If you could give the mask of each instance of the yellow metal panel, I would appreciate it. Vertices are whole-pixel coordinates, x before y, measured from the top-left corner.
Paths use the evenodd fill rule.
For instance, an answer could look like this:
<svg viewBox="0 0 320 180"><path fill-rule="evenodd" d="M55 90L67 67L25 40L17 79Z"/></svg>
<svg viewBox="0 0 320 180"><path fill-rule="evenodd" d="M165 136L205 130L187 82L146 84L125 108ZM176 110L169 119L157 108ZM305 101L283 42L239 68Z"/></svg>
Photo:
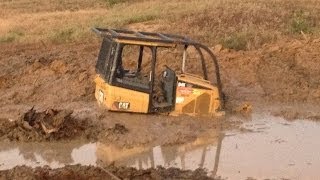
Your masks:
<svg viewBox="0 0 320 180"><path fill-rule="evenodd" d="M122 111L144 113L148 113L149 98L149 94L131 90L119 87L112 86L108 84L98 75L95 81L96 85L96 89L95 96L99 104L108 109L114 111ZM207 85L211 89L205 89L189 87L177 87L176 97L176 101L175 110L169 113L172 115L176 115L185 114L195 116L213 116L216 112L220 106L220 102L219 95L217 87L211 85ZM127 109L119 108L119 102L124 103L130 103L130 107ZM210 112L206 113L202 113L204 109ZM193 84L200 85L195 80ZM204 108L204 106L208 106L208 108ZM204 96L210 99L203 98ZM203 108L201 110L196 108ZM202 84L202 82L199 83Z"/></svg>
<svg viewBox="0 0 320 180"><path fill-rule="evenodd" d="M149 98L149 94L132 90L127 89L110 85L103 80L100 76L97 76L95 80L96 85L96 89L95 96L99 104L105 107L109 110L114 111L124 111L129 112L146 113L148 112Z"/></svg>
<svg viewBox="0 0 320 180"><path fill-rule="evenodd" d="M176 115L185 114L195 116L195 115L200 116L211 116L215 114L220 105L219 93L217 87L210 84L210 82L191 75L182 75L184 76L178 75L178 81L182 81L202 87L207 88L207 89L196 88L190 87L177 87L176 98L176 103L175 110L169 114ZM193 107L193 112L192 110Z"/></svg>

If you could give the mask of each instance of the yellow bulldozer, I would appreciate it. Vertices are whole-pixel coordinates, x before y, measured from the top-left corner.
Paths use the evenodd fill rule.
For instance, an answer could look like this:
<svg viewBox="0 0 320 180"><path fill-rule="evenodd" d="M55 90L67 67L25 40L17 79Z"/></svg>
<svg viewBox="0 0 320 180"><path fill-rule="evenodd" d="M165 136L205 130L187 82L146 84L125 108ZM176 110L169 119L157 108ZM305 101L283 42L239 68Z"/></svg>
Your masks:
<svg viewBox="0 0 320 180"><path fill-rule="evenodd" d="M95 28L91 29L100 37L103 38L96 66L97 75L95 79L96 86L95 97L100 105L111 111L118 111L140 113L164 113L175 116L183 114L194 116L216 116L224 114L224 103L218 63L216 57L208 47L186 37L178 35L117 29L101 28ZM191 46L198 55L201 66L202 76L186 72L187 60L187 51ZM170 67L170 63L163 65L159 64L159 59L166 59L170 62L170 58L166 57L172 49L180 52L181 69L178 71ZM210 58L214 68L214 82L208 81L208 72L205 58ZM176 63L177 59L172 59L171 62ZM205 56L204 52L209 55Z"/></svg>

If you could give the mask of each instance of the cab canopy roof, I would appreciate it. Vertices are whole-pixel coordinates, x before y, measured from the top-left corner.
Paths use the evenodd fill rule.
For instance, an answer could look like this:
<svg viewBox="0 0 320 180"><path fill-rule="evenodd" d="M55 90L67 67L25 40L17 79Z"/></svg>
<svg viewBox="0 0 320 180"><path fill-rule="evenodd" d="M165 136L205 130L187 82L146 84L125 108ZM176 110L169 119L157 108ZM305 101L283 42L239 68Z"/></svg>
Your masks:
<svg viewBox="0 0 320 180"><path fill-rule="evenodd" d="M161 33L145 32L139 31L135 31L119 29L99 28L92 28L93 31L101 37L111 39L117 42L129 44L143 45L154 46L163 46L174 47L177 45L197 45L200 44L186 37L178 35Z"/></svg>

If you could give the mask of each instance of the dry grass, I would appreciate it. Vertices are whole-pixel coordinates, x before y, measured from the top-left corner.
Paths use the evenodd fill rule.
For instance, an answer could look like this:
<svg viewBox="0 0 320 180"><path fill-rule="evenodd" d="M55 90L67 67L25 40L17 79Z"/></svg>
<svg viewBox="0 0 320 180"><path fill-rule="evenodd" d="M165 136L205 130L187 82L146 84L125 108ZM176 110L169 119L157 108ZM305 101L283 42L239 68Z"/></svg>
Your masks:
<svg viewBox="0 0 320 180"><path fill-rule="evenodd" d="M188 34L210 44L220 43L228 47L236 49L253 49L266 43L274 41L280 38L296 37L300 35L300 30L311 35L319 36L320 8L320 1L298 0L272 0L268 1L262 0L226 0L220 1L213 5L209 5L200 11L180 17L173 20L176 25L175 32ZM184 22L184 26L178 26L178 21ZM297 17L297 12L301 12L304 14ZM299 25L295 26L295 21L297 21ZM292 29L297 29L293 31Z"/></svg>
<svg viewBox="0 0 320 180"><path fill-rule="evenodd" d="M164 0L144 1L110 0L95 0L91 1L83 0L70 0L66 1L58 0L19 0L13 1L5 0L0 3L0 43L21 42L32 42L45 41L59 43L75 41L91 40L96 37L89 31L92 26L117 27L131 27L150 30L155 30L185 34L211 45L218 43L222 44L226 47L239 50L252 49L259 47L264 44L275 41L281 38L295 38L300 37L301 31L310 36L320 36L319 30L320 14L320 0L271 0L267 1L263 0L199 0L188 0L184 1L180 0L168 1Z"/></svg>
<svg viewBox="0 0 320 180"><path fill-rule="evenodd" d="M102 0L101 1L97 0L87 1L89 0L2 0L0 3L0 10L1 8L0 15L2 17L8 17L23 14L38 13L43 12L47 12L66 11L66 10L70 11L74 11L88 9L93 9L97 8L106 7L106 3Z"/></svg>

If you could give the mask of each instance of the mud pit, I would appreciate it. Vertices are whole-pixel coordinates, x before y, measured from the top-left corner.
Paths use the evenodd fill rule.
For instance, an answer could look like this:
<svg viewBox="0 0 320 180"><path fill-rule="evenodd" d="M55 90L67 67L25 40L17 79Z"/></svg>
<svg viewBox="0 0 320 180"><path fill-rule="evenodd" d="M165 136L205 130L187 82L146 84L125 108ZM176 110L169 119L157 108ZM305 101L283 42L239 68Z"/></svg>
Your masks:
<svg viewBox="0 0 320 180"><path fill-rule="evenodd" d="M33 106L41 110L52 109L69 109L74 111L74 115L84 119L86 115L98 119L106 119L102 112L98 112L94 98L94 90L95 62L99 48L99 42L93 42L89 44L47 45L39 44L17 45L1 45L0 58L0 78L1 118L15 120ZM307 42L298 40L284 41L268 45L258 50L250 51L235 51L217 48L212 48L216 53L220 62L224 92L227 98L227 108L231 110L236 108L245 101L251 104L268 102L273 103L320 103L319 89L320 73L319 61L320 53L319 47L320 42L318 38ZM170 66L177 66L180 62L171 62ZM199 64L190 64L191 68Z"/></svg>
<svg viewBox="0 0 320 180"><path fill-rule="evenodd" d="M78 127L86 127L80 134L64 139L71 140L78 136L85 137L89 136L88 140L97 139L104 141L117 143L121 146L131 146L137 144L144 144L151 143L160 144L181 143L195 139L199 135L209 129L215 129L220 127L231 128L238 123L226 123L222 121L213 121L206 119L200 119L197 121L190 117L175 118L171 117L150 115L152 116L115 113L108 113L98 107L94 97L94 90L95 62L98 52L99 46L99 42L94 42L90 44L48 45L45 46L37 44L27 45L4 45L0 53L1 62L0 67L0 79L1 83L0 90L0 112L3 120L9 120L2 123L7 127L8 121L12 121L16 122L21 116L34 106L37 111L42 112L49 109L72 110L72 118ZM126 133L120 133L112 130L117 124L121 124L129 131ZM40 140L45 140L45 138L40 138ZM32 137L29 141L33 141Z"/></svg>
<svg viewBox="0 0 320 180"><path fill-rule="evenodd" d="M87 142L94 142L99 141L108 144L114 144L119 147L132 147L136 145L155 145L159 144L164 145L179 144L195 140L198 136L208 136L208 131L215 131L223 129L232 129L240 124L240 121L223 121L223 119L217 119L214 121L206 119L197 118L197 122L193 117L172 117L152 115L132 115L131 119L128 119L128 114L124 113L119 113L102 112L99 117L91 116L85 119L77 118L80 115L69 114L73 111L57 110L35 111L32 119L29 111L16 121L11 121L7 119L3 119L0 123L0 139L7 142L43 142L68 141L79 140ZM45 126L57 131L50 132L47 128L43 128L42 124L47 124ZM108 121L102 121L98 119L108 119ZM55 123L62 123L55 127ZM31 118L30 124L28 122ZM44 121L48 123L41 123Z"/></svg>
<svg viewBox="0 0 320 180"><path fill-rule="evenodd" d="M25 172L50 172L54 174L61 172L68 172L72 178L77 168L89 175L95 173L99 176L101 172L98 167L104 167L120 177L149 177L155 178L158 173L165 179L165 175L175 171L179 177L186 177L186 179L199 179L192 176L185 176L179 173L185 171L199 177L203 172L197 169L203 169L209 177L215 177L223 179L246 179L250 176L254 179L317 179L318 175L320 144L318 140L320 129L319 122L305 120L293 121L288 121L282 118L274 116L264 109L256 109L251 118L247 119L238 115L230 117L230 120L239 119L244 121L239 130L213 131L208 135L187 143L170 145L137 145L129 148L119 147L113 144L106 144L102 142L90 143L79 141L40 143L0 143L0 170L12 169L0 172L0 174L10 174ZM23 165L27 165L34 168L38 166L49 166L49 167L32 169L24 167L12 168ZM167 171L161 168L156 172L152 169L161 166L169 170ZM32 173L26 177L33 177L37 174ZM82 167L74 166L81 163ZM58 170L49 170L50 167ZM109 168L114 166L122 168ZM10 157L3 161L4 157Z"/></svg>
<svg viewBox="0 0 320 180"><path fill-rule="evenodd" d="M257 112L258 107L266 110L274 116L291 120L307 119L318 121L320 116L319 106L320 98L320 72L319 61L320 53L320 40L311 40L307 42L296 40L292 41L284 41L277 44L267 45L258 50L250 51L234 51L223 49L214 49L220 62L224 92L227 98L227 119L206 119L187 117L173 117L150 115L115 113L106 112L98 107L94 98L94 67L99 45L98 41L87 44L49 45L44 46L39 44L19 45L1 45L0 56L0 140L6 142L38 142L45 143L68 142L78 140L84 143L93 142L98 142L108 146L115 146L115 150L122 148L133 149L138 146L144 146L155 147L165 145L174 146L193 142L200 138L211 138L215 135L209 133L221 131L228 132L232 129L239 129L245 132L252 130L245 128L239 128L240 124L252 119L252 114L243 111L242 107L252 107L252 113ZM72 111L72 115L63 120L67 123L56 132L46 133L40 125L25 126L18 120L34 106L37 112L51 113L46 110L57 109L63 112ZM227 164L219 174L225 177L236 177L230 171L233 167ZM250 170L245 176L264 177ZM231 118L232 114L240 112L241 118ZM98 169L89 167L80 167L85 169L89 168L93 173ZM242 139L240 137L230 143L235 144ZM23 167L16 170L23 171L29 168ZM288 166L282 172L288 173ZM279 178L285 177L280 172ZM84 165L96 165L92 164L80 163ZM125 162L124 166L131 166ZM242 106L246 103L250 106ZM245 152L241 151L239 156Z"/></svg>

